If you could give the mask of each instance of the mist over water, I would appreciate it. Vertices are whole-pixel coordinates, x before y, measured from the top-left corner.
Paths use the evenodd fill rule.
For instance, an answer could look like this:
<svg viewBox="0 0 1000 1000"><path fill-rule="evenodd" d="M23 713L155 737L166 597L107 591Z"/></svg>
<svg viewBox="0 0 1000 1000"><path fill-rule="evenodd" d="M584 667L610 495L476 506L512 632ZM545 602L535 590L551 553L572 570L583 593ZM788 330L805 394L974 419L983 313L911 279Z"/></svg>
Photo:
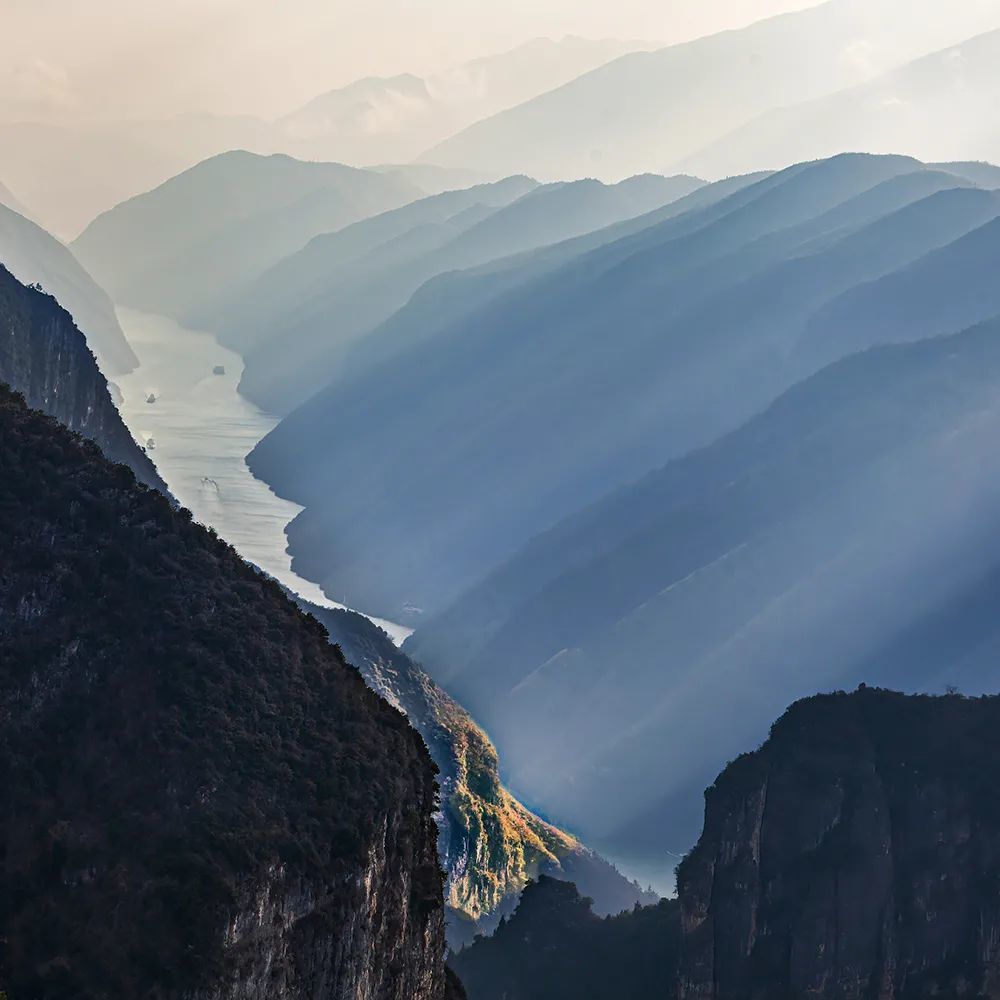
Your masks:
<svg viewBox="0 0 1000 1000"><path fill-rule="evenodd" d="M328 607L344 607L325 596L318 585L294 573L286 547L285 526L302 508L281 498L251 474L244 459L254 445L276 425L278 419L262 411L236 392L244 364L239 355L219 345L211 334L183 328L170 319L119 308L120 322L141 364L133 373L115 379L122 396L118 407L135 438L145 446L175 496L202 523L212 527L243 556L309 602ZM373 618L399 644L410 633L404 626ZM212 374L220 365L225 374Z"/></svg>

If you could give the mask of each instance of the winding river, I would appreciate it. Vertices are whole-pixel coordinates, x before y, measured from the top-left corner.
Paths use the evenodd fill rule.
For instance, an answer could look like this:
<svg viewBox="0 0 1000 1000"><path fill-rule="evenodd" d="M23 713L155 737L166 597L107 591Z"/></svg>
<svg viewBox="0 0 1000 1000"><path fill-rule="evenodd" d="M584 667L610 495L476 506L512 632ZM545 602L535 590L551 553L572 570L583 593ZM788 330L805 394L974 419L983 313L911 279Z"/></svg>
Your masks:
<svg viewBox="0 0 1000 1000"><path fill-rule="evenodd" d="M260 410L236 391L243 367L241 356L219 345L211 334L187 329L166 318L118 308L120 322L141 364L135 372L115 380L122 396L118 405L135 438L146 447L176 498L191 510L196 520L215 529L245 557L307 601L326 607L343 607L327 597L318 585L293 572L284 529L302 508L276 496L270 488L251 474L244 457L277 423L277 418ZM397 624L373 618L399 644L411 631Z"/></svg>

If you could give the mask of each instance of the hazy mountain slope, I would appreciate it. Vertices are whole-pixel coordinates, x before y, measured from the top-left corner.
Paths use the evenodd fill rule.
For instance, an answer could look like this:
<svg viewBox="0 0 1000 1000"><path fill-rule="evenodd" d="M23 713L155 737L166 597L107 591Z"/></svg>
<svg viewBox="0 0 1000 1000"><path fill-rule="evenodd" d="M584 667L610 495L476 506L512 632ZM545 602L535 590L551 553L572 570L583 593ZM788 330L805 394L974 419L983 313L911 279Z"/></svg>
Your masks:
<svg viewBox="0 0 1000 1000"><path fill-rule="evenodd" d="M152 462L131 436L112 400L107 381L101 372L85 339L71 317L52 297L19 282L0 264L0 380L24 396L30 406L38 408L61 421L74 431L96 442L112 461L127 464L144 483L167 494L167 489Z"/></svg>
<svg viewBox="0 0 1000 1000"><path fill-rule="evenodd" d="M155 492L138 488L129 469L108 463L97 450L0 387L0 609L0 708L4 722L0 800L0 932L4 940L0 981L11 996L243 997L292 997L326 994L408 1000L444 1000L442 874L437 863L434 765L405 718L372 693L326 639L325 632L229 547Z"/></svg>
<svg viewBox="0 0 1000 1000"><path fill-rule="evenodd" d="M112 302L80 264L69 249L34 223L15 211L0 204L0 262L23 284L39 284L58 299L84 333L91 348L98 356L106 372L112 375L132 371L138 362L122 331Z"/></svg>
<svg viewBox="0 0 1000 1000"><path fill-rule="evenodd" d="M435 660L430 642L414 639L413 652L452 692L480 717L498 742L513 789L538 800L599 844L655 852L654 844L692 836L699 785L743 744L752 744L781 704L816 689L863 680L938 686L954 671L973 690L989 690L997 681L993 657L980 657L978 672L967 669L968 648L956 641L951 657L939 629L936 655L901 661L879 653L995 573L999 468L989 461L989 441L997 429L1000 368L1000 320L958 335L858 353L799 384L739 430L620 491L536 541L470 603L493 636L466 661ZM657 760L659 788L652 789L642 765ZM543 562L550 557L561 570L550 576ZM536 583L518 592L521 574Z"/></svg>
<svg viewBox="0 0 1000 1000"><path fill-rule="evenodd" d="M994 31L921 59L856 88L829 96L770 111L677 163L678 168L714 177L830 155L845 150L904 153L928 159L1000 160L1000 132L994 123L1000 94L1000 31Z"/></svg>
<svg viewBox="0 0 1000 1000"><path fill-rule="evenodd" d="M503 53L465 63L425 80L406 75L390 79L366 79L332 91L273 121L241 115L186 114L160 119L55 124L27 121L0 124L0 175L28 204L36 207L38 220L62 239L74 239L97 216L206 159L231 150L243 149L262 154L282 153L303 159L344 162L359 166L408 162L424 149L477 120L545 92L617 56L646 46L637 42L565 38L560 40L537 39ZM444 190L438 171L402 167L426 194ZM492 169L489 178L458 170L463 186L494 177Z"/></svg>
<svg viewBox="0 0 1000 1000"><path fill-rule="evenodd" d="M985 162L954 161L935 165L942 169L965 178L982 187L990 189L1000 188L1000 166Z"/></svg>
<svg viewBox="0 0 1000 1000"><path fill-rule="evenodd" d="M1000 25L1000 7L994 2L943 7L933 0L868 2L864 0L832 0L816 7L654 52L627 55L566 85L477 124L424 154L424 161L505 173L525 172L542 179L591 176L613 179L644 171L658 172L768 110L842 90L926 53Z"/></svg>
<svg viewBox="0 0 1000 1000"><path fill-rule="evenodd" d="M31 122L0 123L0 169L6 181L32 206L37 219L61 239L74 239L97 214L162 182L178 171L190 166L192 161L163 154L120 127L112 125L81 127ZM66 163L73 163L73 171L66 170Z"/></svg>
<svg viewBox="0 0 1000 1000"><path fill-rule="evenodd" d="M918 200L822 247L782 261L727 289L724 295L684 316L683 325L695 338L717 340L717 356L738 351L738 341L753 337L766 359L783 354L789 379L819 362L789 355L809 327L810 316L841 287L852 287L872 274L903 264L929 245L945 242L1000 214L1000 194L960 187L948 188ZM569 610L548 630L544 647L532 648L535 629L524 623L507 631L508 618L534 615L535 596L562 574L625 540L638 524L636 510L598 525L595 521L602 506L573 516L526 545L516 558L476 586L447 611L421 628L409 643L414 654L434 664L438 678L449 684L466 670L503 685L514 634L520 633L515 659L527 674L533 661L541 663L600 619L589 614L582 617L585 625L573 620L581 609ZM890 332L873 326L866 339L854 339L850 325L829 327L830 357L894 339ZM876 188L883 204L893 190L913 196L949 182L948 175L928 171L898 178ZM505 630L495 647L491 639L497 627ZM839 215L852 214L864 196ZM718 377L730 381L719 366Z"/></svg>
<svg viewBox="0 0 1000 1000"><path fill-rule="evenodd" d="M831 356L834 341L851 349L859 349L872 343L905 340L951 332L1000 313L1000 290L997 285L993 263L1000 248L1000 220L994 219L953 243L930 253L906 267L844 293L813 318L797 346L797 356L804 359L825 361Z"/></svg>
<svg viewBox="0 0 1000 1000"><path fill-rule="evenodd" d="M5 207L26 218L30 218L30 212L16 196L10 190L7 186L0 182L0 205Z"/></svg>
<svg viewBox="0 0 1000 1000"><path fill-rule="evenodd" d="M265 157L245 152L231 152L207 160L148 193L123 203L95 220L73 244L74 252L120 304L181 319L190 319L291 252L299 249L318 233L333 230L415 199L420 193L405 180L330 163L308 163L277 155Z"/></svg>
<svg viewBox="0 0 1000 1000"><path fill-rule="evenodd" d="M241 390L267 409L284 413L303 402L337 377L346 352L408 300L423 283L441 273L470 267L603 228L615 222L640 215L688 193L702 183L690 178L640 177L610 187L593 180L538 188L495 210L462 212L438 225L421 226L373 250L352 269L325 264L323 283L284 321L275 316L269 322L271 336L248 354ZM300 271L296 255L282 264L295 271ZM238 323L231 332L238 336Z"/></svg>
<svg viewBox="0 0 1000 1000"><path fill-rule="evenodd" d="M435 611L503 560L529 537L617 486L735 426L801 376L801 369L774 362L775 344L801 331L787 325L764 337L739 337L741 316L717 323L718 306L736 286L788 258L802 254L819 237L879 216L879 200L858 212L854 199L887 180L920 171L920 164L903 158L844 157L790 168L696 211L675 217L583 254L461 317L435 337L362 377L333 384L281 423L253 452L250 464L280 492L307 506L288 531L298 569L373 609L399 615L407 601ZM906 262L925 245L936 246L946 239L931 225L886 236L887 264L879 264L878 238L865 253L872 268ZM864 279L847 255L829 282ZM368 523L372 529L351 540L338 536L337 523ZM350 468L350 488L333 487L334 471ZM819 266L811 294L822 303L825 275ZM764 298L757 307L781 318L777 303ZM891 212L901 199L889 191L884 200ZM902 180L910 198L922 189Z"/></svg>
<svg viewBox="0 0 1000 1000"><path fill-rule="evenodd" d="M288 151L309 158L331 159L363 165L414 160L424 150L480 119L548 91L624 53L650 47L641 43L613 40L590 40L569 37L559 40L539 38L502 53L473 60L424 79L409 73L390 78L367 78L322 95L273 123Z"/></svg>
<svg viewBox="0 0 1000 1000"><path fill-rule="evenodd" d="M720 202L732 194L761 180L766 175L759 173L704 185L693 192L644 215L574 238L500 259L478 267L446 272L425 283L406 304L376 330L357 343L345 356L345 378L353 378L358 370L377 365L441 334L462 318L518 287L537 280L573 258L653 226Z"/></svg>
<svg viewBox="0 0 1000 1000"><path fill-rule="evenodd" d="M358 667L370 687L403 712L423 738L440 772L442 799L439 820L439 852L447 877L445 897L449 913L449 941L454 948L470 937L472 929L491 931L503 915L511 911L528 880L542 873L575 882L594 899L597 913L612 914L631 909L636 903L654 902L656 897L639 888L575 838L538 818L517 801L502 785L497 752L475 721L369 620L351 612L320 608L299 602L328 628L331 640L339 645L348 661Z"/></svg>
<svg viewBox="0 0 1000 1000"><path fill-rule="evenodd" d="M497 183L447 191L362 220L337 231L316 236L306 246L275 264L216 307L211 324L225 342L244 351L298 323L300 315L316 308L314 304L332 284L350 285L360 273L378 266L383 256L398 253L397 244L414 231L413 242L433 240L433 228L460 225L467 211L500 207L533 189L537 183L527 178L510 178Z"/></svg>

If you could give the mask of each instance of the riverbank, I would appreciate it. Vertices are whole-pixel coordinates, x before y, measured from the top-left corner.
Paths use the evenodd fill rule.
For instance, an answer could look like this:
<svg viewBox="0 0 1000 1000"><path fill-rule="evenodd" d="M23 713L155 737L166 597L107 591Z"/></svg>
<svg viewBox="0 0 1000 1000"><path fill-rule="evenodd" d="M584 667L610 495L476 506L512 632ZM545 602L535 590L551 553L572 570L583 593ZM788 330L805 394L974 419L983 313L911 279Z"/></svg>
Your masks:
<svg viewBox="0 0 1000 1000"><path fill-rule="evenodd" d="M202 523L213 528L245 557L307 601L327 607L344 607L331 599L314 583L294 573L286 547L285 526L302 508L275 495L266 484L252 476L244 457L277 423L277 418L260 410L236 391L244 365L239 355L219 345L211 334L182 327L169 319L119 307L119 320L141 364L133 373L116 379L121 413L136 439L147 449L173 494ZM399 645L412 630L393 622L372 618Z"/></svg>

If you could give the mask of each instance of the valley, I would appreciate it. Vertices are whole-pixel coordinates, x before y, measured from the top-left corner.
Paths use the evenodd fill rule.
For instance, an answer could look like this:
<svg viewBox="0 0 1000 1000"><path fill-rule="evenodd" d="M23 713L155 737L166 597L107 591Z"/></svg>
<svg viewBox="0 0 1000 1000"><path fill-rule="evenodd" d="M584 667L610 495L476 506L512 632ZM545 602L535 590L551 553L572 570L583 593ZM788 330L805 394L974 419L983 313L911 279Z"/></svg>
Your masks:
<svg viewBox="0 0 1000 1000"><path fill-rule="evenodd" d="M1000 0L614 0L538 0L530 5L412 0L49 4L0 3L9 58L0 64L0 1000L1000 1000L1000 508Z"/></svg>
<svg viewBox="0 0 1000 1000"><path fill-rule="evenodd" d="M123 328L139 360L139 368L114 380L121 393L120 411L137 441L145 448L179 502L191 510L196 520L214 529L242 555L305 600L324 607L344 608L326 595L318 585L293 572L286 548L285 527L302 508L275 495L273 491L250 473L244 457L278 422L236 392L244 365L238 353L221 346L210 333L188 329L167 318L122 308L118 310ZM373 618L399 644L412 631L394 622ZM213 374L218 366L224 373Z"/></svg>

